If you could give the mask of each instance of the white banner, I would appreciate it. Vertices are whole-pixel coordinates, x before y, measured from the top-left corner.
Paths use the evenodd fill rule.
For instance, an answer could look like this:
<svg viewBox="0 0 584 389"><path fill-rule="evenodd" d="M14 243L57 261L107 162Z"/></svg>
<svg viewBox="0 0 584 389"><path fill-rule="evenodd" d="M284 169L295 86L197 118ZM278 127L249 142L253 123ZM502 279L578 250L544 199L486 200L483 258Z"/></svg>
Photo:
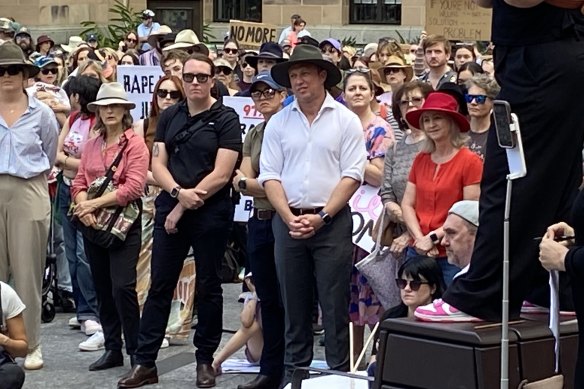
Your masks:
<svg viewBox="0 0 584 389"><path fill-rule="evenodd" d="M242 141L244 141L247 133L256 125L262 122L264 119L262 114L256 110L253 100L249 97L235 97L227 96L223 98L223 104L234 109L240 118L242 134ZM247 222L250 217L253 206L253 197L242 195L238 204L236 205L234 219L237 222Z"/></svg>
<svg viewBox="0 0 584 389"><path fill-rule="evenodd" d="M358 189L349 201L353 223L353 228L352 235L353 243L357 245L368 252L372 251L375 243L371 236L371 232L375 222L383 210L383 205L380 197L378 194L379 189L368 184L364 184Z"/></svg>
<svg viewBox="0 0 584 389"><path fill-rule="evenodd" d="M129 100L137 105L131 112L134 122L148 117L154 88L158 81L164 74L160 66L130 66L126 65L117 67L117 78L119 83L123 85L124 89L128 94Z"/></svg>

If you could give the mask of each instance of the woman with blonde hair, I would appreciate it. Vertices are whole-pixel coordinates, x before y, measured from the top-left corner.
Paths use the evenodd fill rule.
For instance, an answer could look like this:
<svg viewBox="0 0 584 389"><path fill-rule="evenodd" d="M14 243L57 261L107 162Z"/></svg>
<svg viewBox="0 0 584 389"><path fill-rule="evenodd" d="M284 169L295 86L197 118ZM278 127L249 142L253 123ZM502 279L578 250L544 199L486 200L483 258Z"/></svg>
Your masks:
<svg viewBox="0 0 584 389"><path fill-rule="evenodd" d="M482 175L482 160L465 146L468 140L469 121L458 112L458 105L454 97L442 92L431 92L421 108L407 113L406 120L412 126L421 129L426 136L421 151L414 160L409 176L402 203L403 218L413 242L406 252L406 256L423 255L436 258L443 271L445 283L449 285L455 275L460 269L448 263L445 250L440 242L444 235L442 227L450 207L456 202L462 200L478 200L480 191L480 182Z"/></svg>

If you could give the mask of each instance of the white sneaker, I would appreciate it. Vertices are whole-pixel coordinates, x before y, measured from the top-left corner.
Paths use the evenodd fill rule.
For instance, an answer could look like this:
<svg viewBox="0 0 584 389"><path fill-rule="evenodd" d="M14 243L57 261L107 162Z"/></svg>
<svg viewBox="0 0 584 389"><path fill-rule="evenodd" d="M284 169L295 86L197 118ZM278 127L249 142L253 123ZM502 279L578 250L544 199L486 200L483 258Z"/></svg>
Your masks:
<svg viewBox="0 0 584 389"><path fill-rule="evenodd" d="M81 328L81 324L78 320L77 317L72 317L68 322L69 327L70 327L73 329L79 329Z"/></svg>
<svg viewBox="0 0 584 389"><path fill-rule="evenodd" d="M26 357L24 363L24 368L28 370L38 370L42 368L44 364L41 347L39 344L35 349L29 352Z"/></svg>
<svg viewBox="0 0 584 389"><path fill-rule="evenodd" d="M79 343L79 349L82 351L98 351L104 348L105 339L104 338L103 332L99 331L83 342Z"/></svg>
<svg viewBox="0 0 584 389"><path fill-rule="evenodd" d="M161 343L160 349L164 349L169 347L169 341L167 337L166 336L163 340L162 345Z"/></svg>
<svg viewBox="0 0 584 389"><path fill-rule="evenodd" d="M86 335L89 336L93 335L98 332L102 332L102 325L97 322L93 320L85 320L83 323L83 328L82 328Z"/></svg>

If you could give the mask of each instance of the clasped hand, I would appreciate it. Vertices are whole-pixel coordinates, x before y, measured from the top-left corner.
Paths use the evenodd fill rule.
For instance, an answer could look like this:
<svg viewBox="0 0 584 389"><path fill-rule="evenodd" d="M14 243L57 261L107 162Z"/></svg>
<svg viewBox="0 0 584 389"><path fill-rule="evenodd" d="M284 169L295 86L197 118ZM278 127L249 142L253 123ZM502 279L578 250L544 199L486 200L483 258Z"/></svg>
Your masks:
<svg viewBox="0 0 584 389"><path fill-rule="evenodd" d="M421 255L425 255L431 257L436 257L439 255L438 248L434 244L431 239L429 235L426 235L414 241L414 247L417 253Z"/></svg>
<svg viewBox="0 0 584 389"><path fill-rule="evenodd" d="M574 244L573 239L559 242L554 240L556 236L574 236L574 229L565 222L561 222L548 227L548 228L540 244L539 259L543 267L548 271L555 270L565 271L565 257L568 251L568 247Z"/></svg>
<svg viewBox="0 0 584 389"><path fill-rule="evenodd" d="M77 204L74 209L74 214L85 226L90 227L95 227L97 220L94 213L99 207L94 200L85 200Z"/></svg>
<svg viewBox="0 0 584 389"><path fill-rule="evenodd" d="M178 199L180 203L184 208L189 209L197 209L204 205L204 200L199 196L203 195L207 195L207 191L200 189L194 188L189 189L181 189L179 193Z"/></svg>
<svg viewBox="0 0 584 389"><path fill-rule="evenodd" d="M304 215L295 216L288 221L289 232L290 236L294 239L307 239L313 237L316 233L324 224L322 219L319 215L309 214Z"/></svg>

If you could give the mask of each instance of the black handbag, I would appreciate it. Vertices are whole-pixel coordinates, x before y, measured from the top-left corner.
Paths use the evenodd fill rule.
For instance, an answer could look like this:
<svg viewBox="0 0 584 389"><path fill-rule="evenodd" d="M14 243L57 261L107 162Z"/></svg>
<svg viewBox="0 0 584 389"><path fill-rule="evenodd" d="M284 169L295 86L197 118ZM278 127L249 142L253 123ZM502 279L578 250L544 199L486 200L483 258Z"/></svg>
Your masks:
<svg viewBox="0 0 584 389"><path fill-rule="evenodd" d="M0 346L0 365L6 364L8 363L12 363L14 364L15 362L11 355L5 350L3 346ZM1 283L0 286L0 333L4 334L5 336L7 333L7 328L4 321L4 318L2 306L2 302Z"/></svg>

